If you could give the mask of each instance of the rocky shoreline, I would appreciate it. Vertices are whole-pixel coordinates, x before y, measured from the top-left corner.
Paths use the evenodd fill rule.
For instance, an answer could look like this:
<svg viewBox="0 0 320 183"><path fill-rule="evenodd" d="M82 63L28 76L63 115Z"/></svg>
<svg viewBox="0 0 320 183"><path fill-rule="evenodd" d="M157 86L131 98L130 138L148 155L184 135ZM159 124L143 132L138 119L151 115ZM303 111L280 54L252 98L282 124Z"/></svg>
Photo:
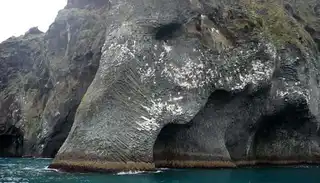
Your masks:
<svg viewBox="0 0 320 183"><path fill-rule="evenodd" d="M74 161L76 162L68 161L56 161L48 167L51 168L61 170L67 172L92 172L111 173L125 171L152 171L163 168L184 169L222 169L231 168L254 167L281 167L285 167L311 165L320 165L320 160L277 160L273 161L263 160L252 160L250 161L239 161L237 162L219 161L159 161L155 162L155 164L151 163L137 163L133 162L123 163L96 161Z"/></svg>

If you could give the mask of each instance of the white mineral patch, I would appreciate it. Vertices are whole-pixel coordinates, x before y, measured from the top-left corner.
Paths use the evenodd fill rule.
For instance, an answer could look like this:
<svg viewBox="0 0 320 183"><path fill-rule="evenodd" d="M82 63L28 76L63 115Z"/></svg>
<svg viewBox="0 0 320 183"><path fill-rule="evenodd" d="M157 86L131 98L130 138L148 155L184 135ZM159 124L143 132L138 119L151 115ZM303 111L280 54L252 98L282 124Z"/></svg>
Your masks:
<svg viewBox="0 0 320 183"><path fill-rule="evenodd" d="M276 96L281 98L285 98L283 97L293 95L299 94L297 95L303 96L304 100L305 98L308 103L309 103L310 99L310 94L308 90L304 90L299 87L295 86L290 87L284 89L286 90L277 90L276 92Z"/></svg>
<svg viewBox="0 0 320 183"><path fill-rule="evenodd" d="M254 135L250 135L248 139L248 141L246 145L246 156L248 156L250 152L250 150L253 140Z"/></svg>
<svg viewBox="0 0 320 183"><path fill-rule="evenodd" d="M267 46L267 53L273 56L271 57L274 59L276 59L277 51L276 52L276 47L272 44L269 43L265 46Z"/></svg>
<svg viewBox="0 0 320 183"><path fill-rule="evenodd" d="M161 75L171 80L178 85L179 85L188 89L203 87L207 82L205 79L204 64L202 63L196 63L189 58L187 58L186 61L185 65L181 67L179 67L173 64L174 63L165 64L165 67L162 72Z"/></svg>
<svg viewBox="0 0 320 183"><path fill-rule="evenodd" d="M71 27L69 23L68 22L67 20L66 24L67 24L66 28L67 27L68 36L67 40L68 38L68 43L70 43L71 37Z"/></svg>
<svg viewBox="0 0 320 183"><path fill-rule="evenodd" d="M159 124L157 123L155 118L152 118L150 119L144 116L139 117L143 120L137 123L138 126L137 129L141 131L141 130L150 131L152 130L153 131L157 130L159 128Z"/></svg>
<svg viewBox="0 0 320 183"><path fill-rule="evenodd" d="M173 115L181 115L183 111L182 107L176 104L168 104L165 109Z"/></svg>
<svg viewBox="0 0 320 183"><path fill-rule="evenodd" d="M260 60L258 60L252 63L252 69L246 72L244 75L240 74L239 75L239 79L241 81L234 84L236 85L231 88L233 90L239 89L242 89L247 85L250 83L256 84L260 81L267 79L268 79L272 76L273 70L272 66L264 64L262 64Z"/></svg>
<svg viewBox="0 0 320 183"><path fill-rule="evenodd" d="M223 55L219 55L217 59L216 63L223 63L224 65L212 68L206 66L204 61L207 57L201 51L201 55L198 59L184 58L185 64L181 66L182 65L176 65L172 63L167 63L162 61L162 56L160 59L164 65L164 67L160 75L167 78L176 84L187 89L192 89L204 87L208 84L215 82L216 86L221 87L225 87L225 84L231 85L230 89L243 89L247 84L252 83L256 84L260 81L265 80L270 78L273 72L273 65L274 61L270 60L263 63L259 60L252 60L251 66L249 65L247 66L248 70L241 70L238 66L237 60L246 59L251 59L249 57L255 54L260 49L253 49L244 51L240 50L236 52L241 55L237 57L227 57ZM276 52L273 45L269 44L266 52L271 55L273 60L276 56ZM230 72L223 72L219 71L219 67L224 67L224 70L230 70ZM217 29L212 29L213 32ZM228 63L233 63L229 66ZM237 55L235 52L233 55Z"/></svg>
<svg viewBox="0 0 320 183"><path fill-rule="evenodd" d="M166 44L164 44L163 47L168 54L170 51L172 51L172 46L170 46Z"/></svg>
<svg viewBox="0 0 320 183"><path fill-rule="evenodd" d="M220 33L218 29L214 28L211 28L211 32L214 33L220 34L218 33Z"/></svg>
<svg viewBox="0 0 320 183"><path fill-rule="evenodd" d="M55 116L59 116L60 114L60 112L58 111L53 115Z"/></svg>
<svg viewBox="0 0 320 183"><path fill-rule="evenodd" d="M118 66L122 64L124 62L129 61L132 59L137 59L135 55L136 50L135 50L134 46L133 49L130 49L128 45L129 44L127 40L126 42L122 44L118 44L112 43L108 48L104 48L107 46L105 45L103 49L104 51L101 58L102 62L99 68L102 71L99 71L101 77L105 77L105 74L109 73L108 70L114 66Z"/></svg>
<svg viewBox="0 0 320 183"><path fill-rule="evenodd" d="M141 73L142 68L140 71L140 73L141 77L140 75L141 82L144 82L154 77L155 75L155 68L153 67L149 67L146 71L142 71Z"/></svg>
<svg viewBox="0 0 320 183"><path fill-rule="evenodd" d="M152 100L151 101L151 105L149 106L141 105L141 107L145 109L148 114L149 117L143 116L141 116L139 121L135 122L138 124L138 130L154 131L159 129L159 124L156 122L161 121L161 117L168 116L175 116L182 115L183 113L183 109L179 104L177 101L183 99L183 97L175 97L171 98L170 96L170 100L164 101L160 98Z"/></svg>
<svg viewBox="0 0 320 183"><path fill-rule="evenodd" d="M181 96L179 97L174 97L173 100L174 101L182 100L184 98Z"/></svg>

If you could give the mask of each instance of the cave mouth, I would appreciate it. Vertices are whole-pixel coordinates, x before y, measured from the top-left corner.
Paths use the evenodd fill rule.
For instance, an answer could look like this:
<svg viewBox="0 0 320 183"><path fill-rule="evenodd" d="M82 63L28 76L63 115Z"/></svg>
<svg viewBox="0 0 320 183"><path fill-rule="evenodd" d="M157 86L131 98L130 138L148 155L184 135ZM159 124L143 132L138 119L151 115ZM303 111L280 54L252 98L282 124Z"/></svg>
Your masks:
<svg viewBox="0 0 320 183"><path fill-rule="evenodd" d="M306 103L300 103L296 104L288 104L281 110L277 112L273 115L265 116L261 117L261 118L258 123L257 134L259 136L263 139L265 137L267 137L274 132L275 129L283 129L300 130L298 131L309 133L310 128L307 128L306 123L313 119L315 119L314 118L310 112Z"/></svg>
<svg viewBox="0 0 320 183"><path fill-rule="evenodd" d="M21 157L23 153L23 134L21 130L19 128L12 126L5 132L1 134L0 135L0 157Z"/></svg>
<svg viewBox="0 0 320 183"><path fill-rule="evenodd" d="M262 116L260 120L258 121L255 136L254 136L252 149L253 151L253 155L257 160L261 160L269 158L280 159L286 159L291 158L296 159L293 156L303 153L302 146L310 141L310 138L317 133L317 123L313 122L316 120L309 110L308 104L305 102L301 102L299 103L290 103L285 106L279 111L272 115L266 116ZM279 150L279 143L282 146ZM291 153L288 149L293 149ZM295 143L288 143L292 141Z"/></svg>
<svg viewBox="0 0 320 183"><path fill-rule="evenodd" d="M182 28L182 24L176 22L172 22L172 23L162 25L156 28L155 29L155 39L158 40L169 40L174 38L181 34Z"/></svg>
<svg viewBox="0 0 320 183"><path fill-rule="evenodd" d="M207 123L212 123L211 119L210 121L212 111L217 107L221 107L232 100L235 94L234 93L219 89L214 91L208 98L206 103L198 112L189 122L184 124L178 123L170 123L164 126L159 133L154 144L153 151L153 159L157 168L174 168L178 166L182 168L187 167L191 167L195 165L187 164L196 161L207 161L209 157L206 149L203 145L201 138L197 138L198 136L200 137L206 134L215 135L208 132L201 132L201 130L207 131L208 129L202 121L207 121Z"/></svg>
<svg viewBox="0 0 320 183"><path fill-rule="evenodd" d="M153 161L154 161L157 168L164 168L169 167L168 161L169 162L175 160L183 160L184 157L176 151L184 145L184 141L183 143L181 139L178 138L182 135L179 135L181 131L184 131L192 125L190 123L184 124L178 124L170 123L163 127L158 135L153 148Z"/></svg>

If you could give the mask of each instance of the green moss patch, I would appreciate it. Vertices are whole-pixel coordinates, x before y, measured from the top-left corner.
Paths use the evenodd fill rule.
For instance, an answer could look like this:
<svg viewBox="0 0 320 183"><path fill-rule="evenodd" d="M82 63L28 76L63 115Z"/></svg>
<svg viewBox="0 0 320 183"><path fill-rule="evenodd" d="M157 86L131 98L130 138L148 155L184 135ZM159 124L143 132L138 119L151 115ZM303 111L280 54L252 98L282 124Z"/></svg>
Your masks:
<svg viewBox="0 0 320 183"><path fill-rule="evenodd" d="M280 47L286 44L293 44L303 49L307 46L315 46L313 41L310 35L305 31L303 26L295 19L289 15L281 1L275 0L268 1L248 0L242 0L242 5L247 12L249 18L252 22L256 23L257 30L261 33L263 37L266 37L272 41L276 46Z"/></svg>

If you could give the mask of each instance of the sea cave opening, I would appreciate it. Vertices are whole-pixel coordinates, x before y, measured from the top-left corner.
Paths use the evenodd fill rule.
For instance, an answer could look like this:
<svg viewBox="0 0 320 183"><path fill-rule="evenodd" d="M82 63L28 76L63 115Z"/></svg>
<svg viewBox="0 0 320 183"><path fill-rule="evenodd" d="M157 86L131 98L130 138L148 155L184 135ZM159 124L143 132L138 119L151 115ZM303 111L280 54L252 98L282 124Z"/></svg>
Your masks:
<svg viewBox="0 0 320 183"><path fill-rule="evenodd" d="M189 159L183 151L189 148L185 147L191 144L189 143L185 143L186 134L191 125L192 121L186 124L180 124L170 123L163 127L158 135L156 140L154 144L153 153L154 162L157 168L167 168L176 167L175 162L178 162L183 161Z"/></svg>
<svg viewBox="0 0 320 183"><path fill-rule="evenodd" d="M215 123L212 119L212 113L218 108L220 108L232 100L233 94L227 91L223 90L216 90L209 96L205 104L198 112L194 117L194 118L187 123L184 124L170 123L164 126L159 133L154 144L153 152L153 156L156 167L161 168L182 167L188 167L197 166L194 164L192 164L193 161L200 160L206 161L209 157L210 152L208 152L208 148L207 146L209 142L203 141L203 137L206 136L210 139L215 139L216 135L212 129Z"/></svg>
<svg viewBox="0 0 320 183"><path fill-rule="evenodd" d="M281 159L288 160L296 158L292 156L298 156L302 154L305 149L301 148L308 144L312 136L316 134L316 130L317 128L316 123L313 123L314 117L309 110L306 102L301 102L297 103L288 103L280 110L276 112L272 115L266 116L262 116L257 125L257 130L254 137L252 150L253 148L254 157L258 160L268 160L266 159L277 160Z"/></svg>
<svg viewBox="0 0 320 183"><path fill-rule="evenodd" d="M18 128L13 126L11 127L3 133L0 134L0 157L21 157L23 152L23 134L21 130Z"/></svg>

